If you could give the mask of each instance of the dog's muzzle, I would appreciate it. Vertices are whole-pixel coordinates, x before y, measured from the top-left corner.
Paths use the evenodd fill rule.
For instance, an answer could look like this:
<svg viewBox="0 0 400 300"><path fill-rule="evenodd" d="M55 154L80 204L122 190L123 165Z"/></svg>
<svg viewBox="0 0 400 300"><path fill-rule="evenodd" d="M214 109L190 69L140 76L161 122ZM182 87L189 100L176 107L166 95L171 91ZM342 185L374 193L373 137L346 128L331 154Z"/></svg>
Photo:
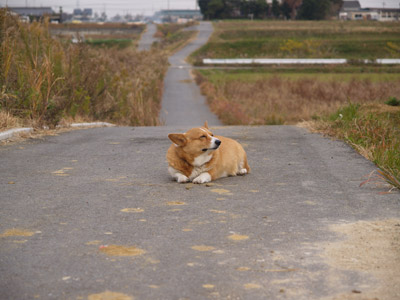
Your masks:
<svg viewBox="0 0 400 300"><path fill-rule="evenodd" d="M201 150L204 152L210 150L214 150L218 149L221 143L221 141L219 139L213 138L211 145L212 143L212 147L208 148L205 148Z"/></svg>

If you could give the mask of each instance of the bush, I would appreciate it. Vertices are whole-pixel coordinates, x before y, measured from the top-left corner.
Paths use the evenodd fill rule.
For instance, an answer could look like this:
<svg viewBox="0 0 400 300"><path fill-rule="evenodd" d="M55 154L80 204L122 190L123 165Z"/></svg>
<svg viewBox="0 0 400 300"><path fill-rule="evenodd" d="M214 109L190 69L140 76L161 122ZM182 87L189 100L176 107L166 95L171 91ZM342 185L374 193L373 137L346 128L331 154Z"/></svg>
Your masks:
<svg viewBox="0 0 400 300"><path fill-rule="evenodd" d="M391 106L400 106L400 100L399 100L395 97L390 97L390 99L384 103Z"/></svg>

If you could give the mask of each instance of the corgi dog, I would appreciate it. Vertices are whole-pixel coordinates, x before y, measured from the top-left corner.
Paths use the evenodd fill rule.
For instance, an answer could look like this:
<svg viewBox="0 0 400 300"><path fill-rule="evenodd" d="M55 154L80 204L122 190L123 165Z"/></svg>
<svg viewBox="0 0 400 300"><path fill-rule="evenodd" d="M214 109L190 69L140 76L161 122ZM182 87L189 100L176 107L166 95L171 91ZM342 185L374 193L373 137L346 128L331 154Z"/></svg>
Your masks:
<svg viewBox="0 0 400 300"><path fill-rule="evenodd" d="M250 170L247 160L246 153L243 148L239 143L232 139L220 136L214 136L208 127L207 121L204 126L199 128L193 128L185 133L173 133L168 135L169 139L174 143L169 147L166 157L169 165L168 171L177 182L182 183L191 182L201 184L223 177L248 174Z"/></svg>

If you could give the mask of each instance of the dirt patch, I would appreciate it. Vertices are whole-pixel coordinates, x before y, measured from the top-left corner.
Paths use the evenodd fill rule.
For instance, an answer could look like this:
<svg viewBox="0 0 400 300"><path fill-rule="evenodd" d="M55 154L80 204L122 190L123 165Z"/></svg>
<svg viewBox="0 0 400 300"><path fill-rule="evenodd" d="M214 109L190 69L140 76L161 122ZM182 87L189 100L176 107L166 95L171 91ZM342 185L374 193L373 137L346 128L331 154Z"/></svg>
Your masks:
<svg viewBox="0 0 400 300"><path fill-rule="evenodd" d="M101 246L100 249L101 252L106 254L110 256L138 256L143 254L147 252L134 246L111 245L106 245L108 246Z"/></svg>
<svg viewBox="0 0 400 300"><path fill-rule="evenodd" d="M1 234L0 233L0 238L7 237L14 237L18 236L29 237L34 235L36 233L22 229L12 228L14 229L10 229L6 230Z"/></svg>
<svg viewBox="0 0 400 300"><path fill-rule="evenodd" d="M354 290L348 293L335 296L331 299L370 299L389 300L400 299L400 287L399 283L400 273L400 219L388 219L390 220L374 221L369 222L363 221L349 224L333 225L330 230L346 235L346 239L338 242L328 244L325 247L324 257L331 266L339 269L356 271L368 273L373 276L378 280L378 284L370 290L364 291Z"/></svg>
<svg viewBox="0 0 400 300"><path fill-rule="evenodd" d="M104 291L106 292L95 294L93 294L88 296L88 300L133 300L134 298L125 294L121 293L114 292L108 291Z"/></svg>

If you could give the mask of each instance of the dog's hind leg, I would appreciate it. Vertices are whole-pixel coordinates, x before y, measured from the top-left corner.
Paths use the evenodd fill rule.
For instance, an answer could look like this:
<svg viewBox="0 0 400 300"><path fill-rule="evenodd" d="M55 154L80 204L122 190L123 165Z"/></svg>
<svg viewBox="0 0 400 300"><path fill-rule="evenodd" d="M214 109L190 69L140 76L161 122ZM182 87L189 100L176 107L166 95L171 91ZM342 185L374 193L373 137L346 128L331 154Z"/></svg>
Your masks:
<svg viewBox="0 0 400 300"><path fill-rule="evenodd" d="M238 175L244 175L248 173L250 173L250 168L247 161L247 157L245 156L243 161L241 163L240 161Z"/></svg>

